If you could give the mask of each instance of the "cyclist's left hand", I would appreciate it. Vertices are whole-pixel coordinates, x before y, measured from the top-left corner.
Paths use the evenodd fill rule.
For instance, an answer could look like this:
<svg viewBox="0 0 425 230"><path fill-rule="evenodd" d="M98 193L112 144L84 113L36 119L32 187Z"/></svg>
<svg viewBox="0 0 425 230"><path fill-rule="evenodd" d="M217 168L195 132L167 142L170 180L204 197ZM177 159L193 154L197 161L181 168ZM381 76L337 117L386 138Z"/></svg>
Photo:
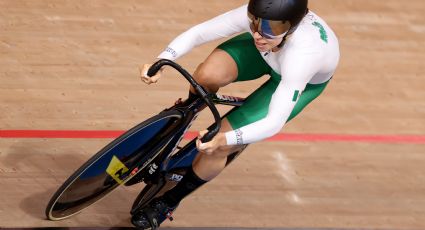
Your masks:
<svg viewBox="0 0 425 230"><path fill-rule="evenodd" d="M204 130L199 132L198 138L196 142L197 149L201 152L202 152L209 155L213 154L215 151L219 150L224 147L227 146L227 141L224 133L220 132L210 141L205 143L202 143L200 139L208 132L208 130Z"/></svg>
<svg viewBox="0 0 425 230"><path fill-rule="evenodd" d="M163 70L163 68L160 69L154 76L150 77L147 74L147 73L149 69L152 65L150 64L145 64L140 66L139 65L140 76L141 80L148 85L153 83L157 83L157 81L161 78Z"/></svg>

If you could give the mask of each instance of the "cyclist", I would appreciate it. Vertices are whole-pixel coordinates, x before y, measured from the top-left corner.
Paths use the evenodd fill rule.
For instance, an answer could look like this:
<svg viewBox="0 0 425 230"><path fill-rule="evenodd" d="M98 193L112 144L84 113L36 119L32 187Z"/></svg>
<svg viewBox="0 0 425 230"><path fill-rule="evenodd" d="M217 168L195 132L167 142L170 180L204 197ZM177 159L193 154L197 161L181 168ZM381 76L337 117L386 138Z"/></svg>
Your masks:
<svg viewBox="0 0 425 230"><path fill-rule="evenodd" d="M264 75L270 75L269 79L249 96L244 104L235 110L222 120L222 129L210 142L202 143L198 140L207 132L201 131L196 145L200 153L180 183L162 196L153 200L148 206L134 215L131 223L142 229L151 228L155 229L177 206L182 199L202 185L214 178L224 169L227 156L248 144L268 138L279 132L286 123L297 115L304 107L321 94L334 74L339 60L339 46L337 37L325 21L307 8L308 0L250 0L248 4L244 5L191 28L174 39L158 58L175 60L197 46L210 41L239 34L220 45L198 66L193 76L208 92L216 92L221 87L237 81L244 81L256 79ZM142 81L148 84L155 83L161 76L161 72L150 78L145 75L150 65L146 64L140 67ZM194 89L190 89L188 101L192 101L196 97Z"/></svg>

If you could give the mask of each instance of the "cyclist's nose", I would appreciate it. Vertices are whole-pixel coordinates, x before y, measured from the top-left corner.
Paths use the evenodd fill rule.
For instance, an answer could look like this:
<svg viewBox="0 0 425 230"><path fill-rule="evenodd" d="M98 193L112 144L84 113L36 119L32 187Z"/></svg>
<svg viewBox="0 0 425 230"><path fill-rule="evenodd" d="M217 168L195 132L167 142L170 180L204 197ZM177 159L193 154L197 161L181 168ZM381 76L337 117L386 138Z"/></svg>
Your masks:
<svg viewBox="0 0 425 230"><path fill-rule="evenodd" d="M263 38L258 32L254 32L253 36L255 40L259 40L259 39Z"/></svg>

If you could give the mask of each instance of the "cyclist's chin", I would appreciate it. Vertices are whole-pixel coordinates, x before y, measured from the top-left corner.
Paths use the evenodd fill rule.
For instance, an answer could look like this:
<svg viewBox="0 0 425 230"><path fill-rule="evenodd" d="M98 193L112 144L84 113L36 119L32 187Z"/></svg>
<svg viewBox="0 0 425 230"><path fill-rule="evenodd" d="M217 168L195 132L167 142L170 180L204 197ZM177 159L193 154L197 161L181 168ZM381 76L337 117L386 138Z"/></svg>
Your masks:
<svg viewBox="0 0 425 230"><path fill-rule="evenodd" d="M257 44L255 45L257 49L261 52L265 52L270 50L272 47L269 45L268 44L264 45L259 45Z"/></svg>

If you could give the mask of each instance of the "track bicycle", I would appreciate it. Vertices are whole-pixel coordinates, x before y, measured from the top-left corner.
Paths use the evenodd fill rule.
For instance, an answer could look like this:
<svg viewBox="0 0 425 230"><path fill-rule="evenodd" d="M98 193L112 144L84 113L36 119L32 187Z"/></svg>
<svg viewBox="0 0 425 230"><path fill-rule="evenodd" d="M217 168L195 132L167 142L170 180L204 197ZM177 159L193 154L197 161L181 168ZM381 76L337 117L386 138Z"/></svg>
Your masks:
<svg viewBox="0 0 425 230"><path fill-rule="evenodd" d="M184 135L198 115L201 110L208 107L214 116L215 122L208 128L209 132L201 138L201 142L208 142L217 134L221 126L221 121L228 113L221 117L214 104L223 104L237 107L243 104L244 99L235 97L207 93L193 78L188 72L175 62L165 59L161 59L152 65L148 72L148 76L154 76L159 69L165 65L169 65L178 71L196 89L198 97L192 101L178 101L171 107L144 121L127 131L107 145L93 156L71 175L58 189L51 198L45 210L46 217L50 220L61 220L72 216L100 200L121 185L130 186L139 183L145 183L145 186L133 203L130 213L134 214L137 210L144 207L153 199L161 195L172 188L182 179L198 153L196 146L196 138L187 143L184 147L178 147ZM226 165L230 163L242 150L229 154Z"/></svg>

